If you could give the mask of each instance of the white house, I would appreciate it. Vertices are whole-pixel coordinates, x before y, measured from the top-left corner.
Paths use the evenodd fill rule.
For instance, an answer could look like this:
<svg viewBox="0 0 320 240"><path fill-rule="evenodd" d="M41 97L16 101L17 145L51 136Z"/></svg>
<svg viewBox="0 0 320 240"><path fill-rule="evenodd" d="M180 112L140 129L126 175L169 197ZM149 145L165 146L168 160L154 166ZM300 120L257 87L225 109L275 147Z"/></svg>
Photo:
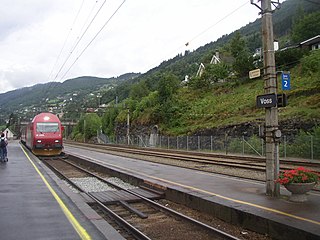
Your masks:
<svg viewBox="0 0 320 240"><path fill-rule="evenodd" d="M3 132L5 135L7 139L12 139L17 136L8 128L6 128Z"/></svg>

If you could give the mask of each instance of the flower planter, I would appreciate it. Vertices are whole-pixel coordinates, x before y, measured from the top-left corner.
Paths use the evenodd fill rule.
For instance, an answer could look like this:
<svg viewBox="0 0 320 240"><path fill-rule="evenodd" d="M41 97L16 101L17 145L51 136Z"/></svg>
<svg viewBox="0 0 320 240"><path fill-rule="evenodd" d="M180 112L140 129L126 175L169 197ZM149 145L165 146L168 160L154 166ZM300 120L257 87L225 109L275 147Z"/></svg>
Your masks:
<svg viewBox="0 0 320 240"><path fill-rule="evenodd" d="M310 182L312 183L291 183L284 185L286 189L292 193L291 197L289 199L290 201L297 202L303 202L307 201L307 197L306 193L313 189L316 183L314 182Z"/></svg>

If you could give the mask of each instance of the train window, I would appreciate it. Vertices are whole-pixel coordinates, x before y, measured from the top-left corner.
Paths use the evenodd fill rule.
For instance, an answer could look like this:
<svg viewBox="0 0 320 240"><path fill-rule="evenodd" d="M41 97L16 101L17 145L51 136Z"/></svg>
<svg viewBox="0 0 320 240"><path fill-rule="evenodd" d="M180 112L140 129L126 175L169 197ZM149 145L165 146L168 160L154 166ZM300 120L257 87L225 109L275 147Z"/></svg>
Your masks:
<svg viewBox="0 0 320 240"><path fill-rule="evenodd" d="M36 131L42 133L54 132L58 132L59 131L59 127L58 123L52 122L48 122L42 123L44 122L40 122L36 124Z"/></svg>

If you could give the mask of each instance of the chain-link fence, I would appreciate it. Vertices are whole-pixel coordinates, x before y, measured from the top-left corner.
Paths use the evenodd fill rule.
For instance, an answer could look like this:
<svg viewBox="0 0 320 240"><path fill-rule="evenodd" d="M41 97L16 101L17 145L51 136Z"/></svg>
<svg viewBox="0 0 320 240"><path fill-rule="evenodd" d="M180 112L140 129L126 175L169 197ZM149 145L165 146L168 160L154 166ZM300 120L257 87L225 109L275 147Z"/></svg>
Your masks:
<svg viewBox="0 0 320 240"><path fill-rule="evenodd" d="M265 156L265 141L257 136L248 137L244 136L237 137L223 136L225 137L207 136L180 136L174 137L170 136L156 135L152 135L118 136L112 138L104 137L99 137L102 142L107 143L130 145L142 147L155 147L160 148L193 151L203 151L227 154L255 155L256 156ZM295 137L282 136L279 146L279 154L280 158L288 158L292 157L297 158L302 158L314 160L320 160L320 138L308 134Z"/></svg>

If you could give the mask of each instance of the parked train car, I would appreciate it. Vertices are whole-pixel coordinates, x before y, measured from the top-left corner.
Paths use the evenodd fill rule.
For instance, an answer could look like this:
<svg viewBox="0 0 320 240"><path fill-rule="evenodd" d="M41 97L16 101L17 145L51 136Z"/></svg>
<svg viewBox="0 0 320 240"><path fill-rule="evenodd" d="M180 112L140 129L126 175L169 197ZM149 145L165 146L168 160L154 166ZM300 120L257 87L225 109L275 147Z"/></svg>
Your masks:
<svg viewBox="0 0 320 240"><path fill-rule="evenodd" d="M21 132L21 142L27 146L35 155L42 156L52 156L61 155L63 148L63 132L64 128L61 124L59 118L55 115L51 113L40 113L33 118L32 122L27 125Z"/></svg>

